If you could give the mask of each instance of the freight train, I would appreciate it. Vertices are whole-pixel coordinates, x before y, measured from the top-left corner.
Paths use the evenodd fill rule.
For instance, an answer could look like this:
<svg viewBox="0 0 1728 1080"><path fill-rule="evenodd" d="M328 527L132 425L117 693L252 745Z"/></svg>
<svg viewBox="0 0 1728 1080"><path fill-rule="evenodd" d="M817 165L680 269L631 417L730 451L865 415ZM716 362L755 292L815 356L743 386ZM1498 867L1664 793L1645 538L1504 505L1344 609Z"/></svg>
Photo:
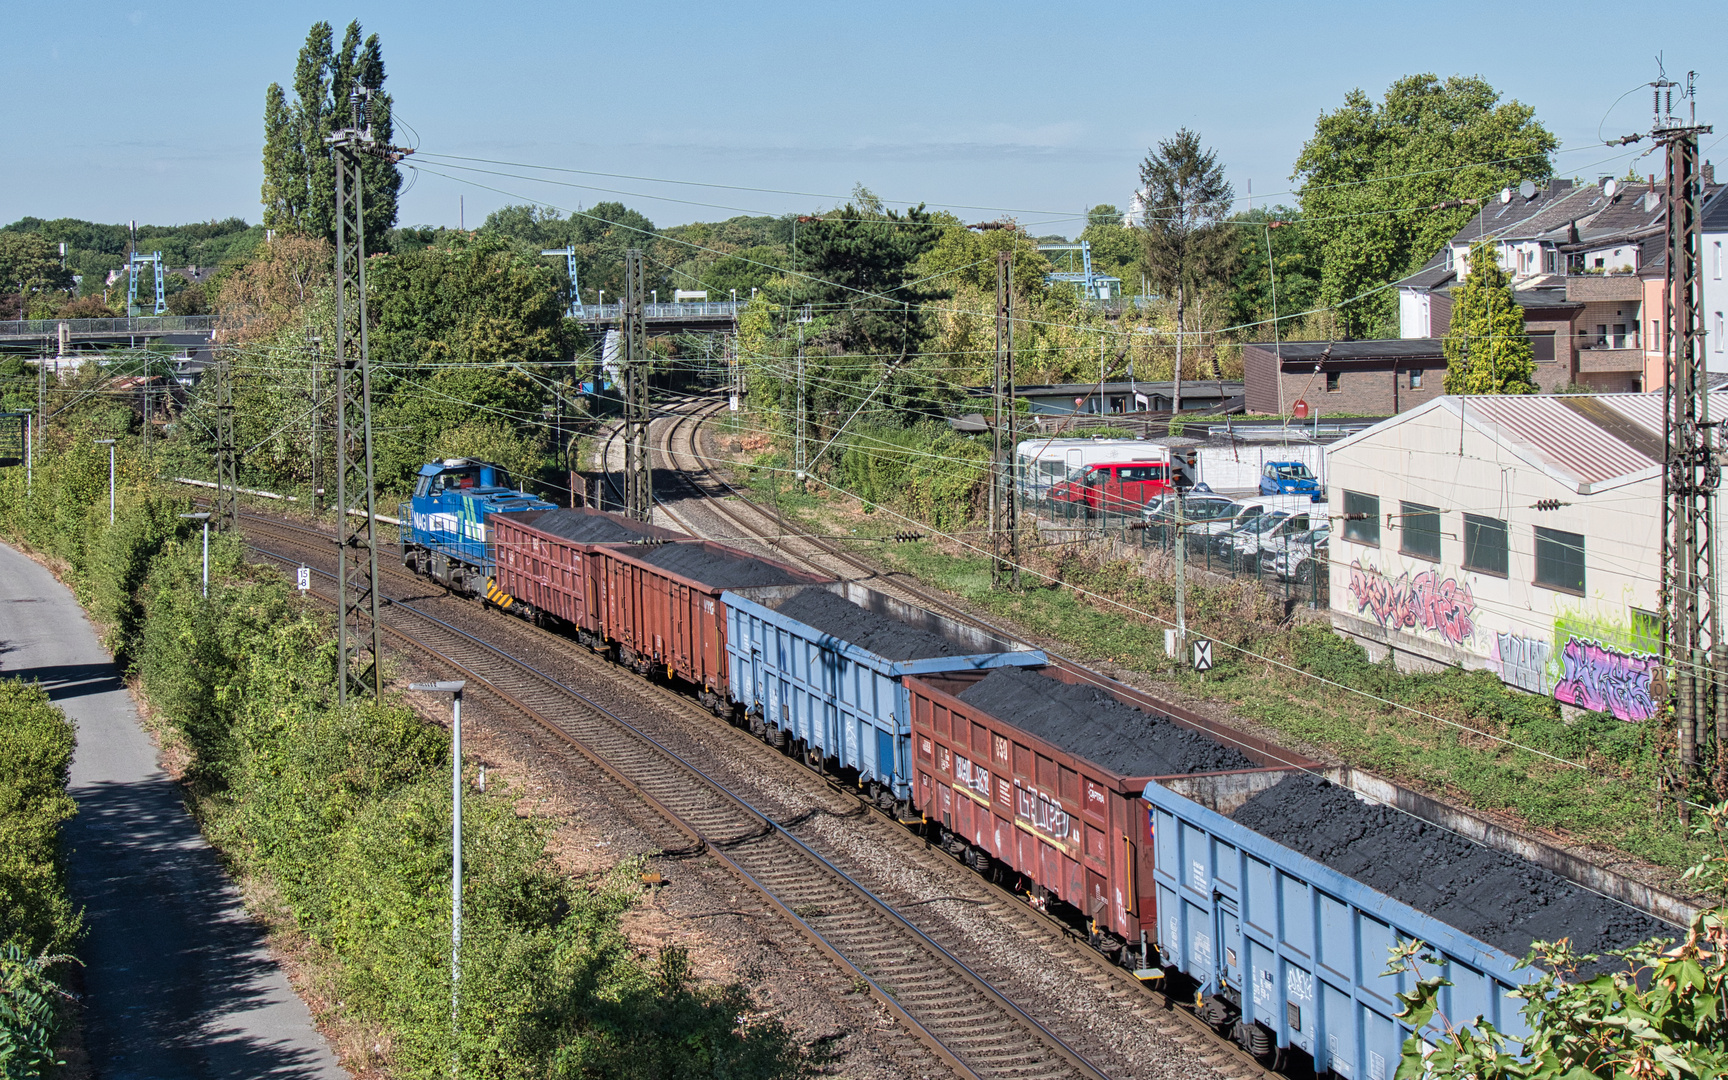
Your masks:
<svg viewBox="0 0 1728 1080"><path fill-rule="evenodd" d="M501 468L457 458L427 465L404 519L403 562L414 571L568 636L630 669L684 689L716 715L862 792L953 855L1083 930L1112 959L1196 1002L1199 1015L1254 1053L1355 1080L1389 1080L1410 1028L1395 1017L1414 972L1385 973L1388 946L1416 937L1430 947L1419 975L1449 978L1442 1011L1457 1018L1480 1014L1517 1037L1523 1021L1504 995L1537 974L1517 964L1533 939L1570 936L1579 952L1602 952L1668 933L1692 916L1685 903L1366 774L1323 764L1020 643L876 592L701 539L594 510L564 510L511 489Z"/></svg>

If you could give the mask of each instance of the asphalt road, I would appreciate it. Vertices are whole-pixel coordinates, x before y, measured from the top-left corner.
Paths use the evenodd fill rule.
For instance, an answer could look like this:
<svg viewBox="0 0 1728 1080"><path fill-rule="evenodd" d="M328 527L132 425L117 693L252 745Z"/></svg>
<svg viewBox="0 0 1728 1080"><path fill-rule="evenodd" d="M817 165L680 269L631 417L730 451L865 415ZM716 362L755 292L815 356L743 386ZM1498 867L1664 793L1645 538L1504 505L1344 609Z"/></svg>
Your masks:
<svg viewBox="0 0 1728 1080"><path fill-rule="evenodd" d="M0 546L0 676L39 680L76 724L78 742L69 785L80 812L66 827L72 900L86 908L88 935L79 952L85 963L86 1040L95 1076L104 1080L203 1078L299 1078L329 1080L347 1077L269 953L261 929L245 916L237 893L185 809L178 789L159 766L154 745L141 728L133 701L75 599L45 569L9 547Z"/></svg>

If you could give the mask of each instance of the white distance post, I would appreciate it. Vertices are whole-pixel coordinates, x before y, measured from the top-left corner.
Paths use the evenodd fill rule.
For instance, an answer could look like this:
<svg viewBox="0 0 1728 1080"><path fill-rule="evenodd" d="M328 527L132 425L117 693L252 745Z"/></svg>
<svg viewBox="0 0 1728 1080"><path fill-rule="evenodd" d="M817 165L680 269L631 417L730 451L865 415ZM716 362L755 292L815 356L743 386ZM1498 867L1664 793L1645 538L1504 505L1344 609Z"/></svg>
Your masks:
<svg viewBox="0 0 1728 1080"><path fill-rule="evenodd" d="M209 552L208 547L210 514L205 512L181 514L177 516L183 519L196 520L202 521L203 527L202 593L203 597L208 598L209 568Z"/></svg>
<svg viewBox="0 0 1728 1080"><path fill-rule="evenodd" d="M452 1075L456 1074L457 1066L459 1022L458 1017L459 1001L462 893L461 820L462 794L461 767L461 703L465 680L410 684L410 690L433 693L450 693L452 697L452 922L451 949L451 1007Z"/></svg>

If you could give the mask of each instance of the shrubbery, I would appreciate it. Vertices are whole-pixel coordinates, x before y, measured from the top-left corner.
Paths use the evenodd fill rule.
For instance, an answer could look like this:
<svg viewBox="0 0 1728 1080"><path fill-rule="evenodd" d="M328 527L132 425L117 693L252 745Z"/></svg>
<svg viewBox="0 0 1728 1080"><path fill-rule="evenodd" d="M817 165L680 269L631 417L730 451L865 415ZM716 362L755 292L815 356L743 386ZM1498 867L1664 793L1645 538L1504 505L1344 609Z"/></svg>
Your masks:
<svg viewBox="0 0 1728 1080"><path fill-rule="evenodd" d="M349 1015L384 1029L393 1074L404 1077L446 1076L456 1049L466 1077L781 1077L805 1072L805 1057L783 1024L756 1015L747 989L697 984L679 949L649 961L635 953L618 920L641 890L633 863L591 880L571 881L546 855L546 825L518 816L509 791L468 792L464 809L464 926L460 1043L453 1048L450 1019L450 813L448 738L397 700L334 707L334 647L328 619L297 597L279 572L247 564L239 537L212 535L210 598L200 597L200 539L176 514L188 508L183 496L123 475L116 522L107 523L107 456L83 452L76 436L36 471L34 496L26 500L16 470L0 478L0 529L62 561L76 590L142 683L154 708L191 755L185 776L204 830L234 865L268 880L287 913L327 964ZM71 733L57 743L39 690L0 687L0 754L6 753L7 710L15 705L30 718L34 759L63 780ZM52 837L39 827L21 844L0 833L0 890L9 889L14 849L45 850L56 875ZM66 942L64 894L26 939L33 948ZM0 971L7 985L32 976L14 963ZM47 815L70 808L49 799Z"/></svg>

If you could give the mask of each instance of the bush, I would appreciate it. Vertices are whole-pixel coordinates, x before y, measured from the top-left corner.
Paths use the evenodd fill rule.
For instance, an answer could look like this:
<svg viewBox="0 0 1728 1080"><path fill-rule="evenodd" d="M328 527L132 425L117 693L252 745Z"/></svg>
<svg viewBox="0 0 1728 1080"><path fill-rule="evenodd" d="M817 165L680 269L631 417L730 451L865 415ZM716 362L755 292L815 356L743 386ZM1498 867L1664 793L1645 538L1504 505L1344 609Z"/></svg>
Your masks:
<svg viewBox="0 0 1728 1080"><path fill-rule="evenodd" d="M39 685L11 679L0 681L0 945L19 945L26 953L58 952L73 943L81 928L81 916L74 911L66 891L66 866L59 840L60 825L75 814L76 807L65 789L75 740L72 725Z"/></svg>

